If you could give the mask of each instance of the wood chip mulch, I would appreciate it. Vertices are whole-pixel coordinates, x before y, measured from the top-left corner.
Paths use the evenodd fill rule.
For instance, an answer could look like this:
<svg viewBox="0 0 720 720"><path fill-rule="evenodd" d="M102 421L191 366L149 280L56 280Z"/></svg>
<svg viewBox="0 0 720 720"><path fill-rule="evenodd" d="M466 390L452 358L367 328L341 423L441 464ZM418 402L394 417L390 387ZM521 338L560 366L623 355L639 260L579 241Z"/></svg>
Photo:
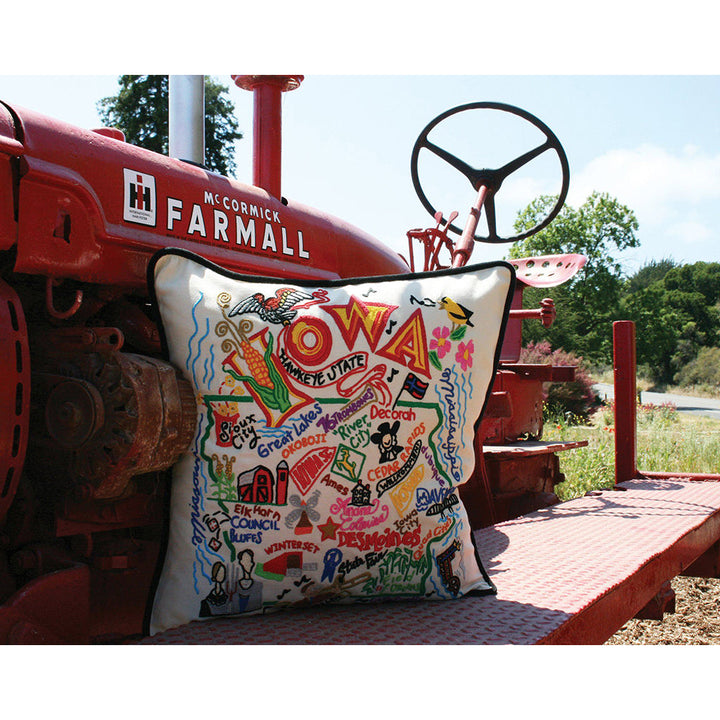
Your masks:
<svg viewBox="0 0 720 720"><path fill-rule="evenodd" d="M676 577L671 583L676 595L676 611L665 615L663 621L651 620L631 620L604 644L611 645L720 645L720 579Z"/></svg>

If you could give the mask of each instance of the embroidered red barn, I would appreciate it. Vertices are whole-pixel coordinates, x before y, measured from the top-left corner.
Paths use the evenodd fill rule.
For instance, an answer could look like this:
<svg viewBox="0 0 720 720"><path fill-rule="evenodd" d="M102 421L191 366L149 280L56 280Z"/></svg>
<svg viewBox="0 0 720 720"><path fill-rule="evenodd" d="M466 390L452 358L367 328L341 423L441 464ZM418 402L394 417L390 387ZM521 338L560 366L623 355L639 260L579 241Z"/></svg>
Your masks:
<svg viewBox="0 0 720 720"><path fill-rule="evenodd" d="M264 466L260 465L237 476L238 501L256 504L264 504L285 505L287 501L287 489L289 474L288 465L284 460L277 465L276 478L270 469Z"/></svg>

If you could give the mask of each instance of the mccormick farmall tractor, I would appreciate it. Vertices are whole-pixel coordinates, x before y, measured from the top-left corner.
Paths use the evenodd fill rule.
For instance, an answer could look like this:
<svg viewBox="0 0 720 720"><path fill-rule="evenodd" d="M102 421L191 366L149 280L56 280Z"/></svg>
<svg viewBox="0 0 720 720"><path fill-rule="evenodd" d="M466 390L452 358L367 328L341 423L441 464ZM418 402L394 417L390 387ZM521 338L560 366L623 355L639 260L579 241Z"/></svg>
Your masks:
<svg viewBox="0 0 720 720"><path fill-rule="evenodd" d="M190 250L228 269L247 274L322 279L394 274L466 264L475 242L504 243L525 237L547 225L562 207L568 188L568 163L559 141L543 123L520 109L493 103L475 103L451 109L428 124L417 140L412 157L412 180L422 203L435 218L435 227L408 232L409 256L407 261L368 235L338 219L282 197L280 182L280 113L282 93L299 87L302 76L233 76L237 85L255 93L253 185L246 185L205 170L196 156L188 162L127 145L121 132L111 129L83 130L20 108L0 103L0 643L114 642L139 634L159 551L169 469L186 449L194 433L195 399L188 383L161 357L159 338L147 297L146 272L151 255L168 245ZM477 467L463 494L474 527L484 527L558 502L552 488L561 480L556 452L578 445L542 443L542 383L573 380L574 368L519 364L522 319L534 318L548 326L556 313L550 300L537 309L522 309L523 287L557 285L576 273L586 259L576 255L515 260L518 281L493 392L475 440ZM475 168L429 140L430 131L452 115L479 111L514 115L535 126L546 138L540 145L496 168ZM557 206L539 226L517 237L498 236L494 200L507 177L544 152L557 157L563 174ZM418 160L423 153L431 153L467 179L477 197L462 229L431 205L419 183ZM481 213L486 221L487 235L477 233Z"/></svg>

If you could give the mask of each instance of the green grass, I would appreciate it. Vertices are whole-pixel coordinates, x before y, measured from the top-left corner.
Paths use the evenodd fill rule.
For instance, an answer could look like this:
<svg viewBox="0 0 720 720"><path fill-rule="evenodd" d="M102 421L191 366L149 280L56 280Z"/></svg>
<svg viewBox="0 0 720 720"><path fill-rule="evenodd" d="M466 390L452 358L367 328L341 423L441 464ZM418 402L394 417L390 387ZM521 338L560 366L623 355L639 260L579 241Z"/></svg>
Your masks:
<svg viewBox="0 0 720 720"><path fill-rule="evenodd" d="M674 408L643 405L638 408L637 462L639 470L677 472L720 473L720 421L708 418L680 414ZM562 501L583 495L590 490L612 487L614 480L614 428L611 409L604 408L595 414L591 425L574 426L561 421L546 421L543 440L588 440L588 447L562 452L560 456L560 469L567 479L556 487L556 492Z"/></svg>

